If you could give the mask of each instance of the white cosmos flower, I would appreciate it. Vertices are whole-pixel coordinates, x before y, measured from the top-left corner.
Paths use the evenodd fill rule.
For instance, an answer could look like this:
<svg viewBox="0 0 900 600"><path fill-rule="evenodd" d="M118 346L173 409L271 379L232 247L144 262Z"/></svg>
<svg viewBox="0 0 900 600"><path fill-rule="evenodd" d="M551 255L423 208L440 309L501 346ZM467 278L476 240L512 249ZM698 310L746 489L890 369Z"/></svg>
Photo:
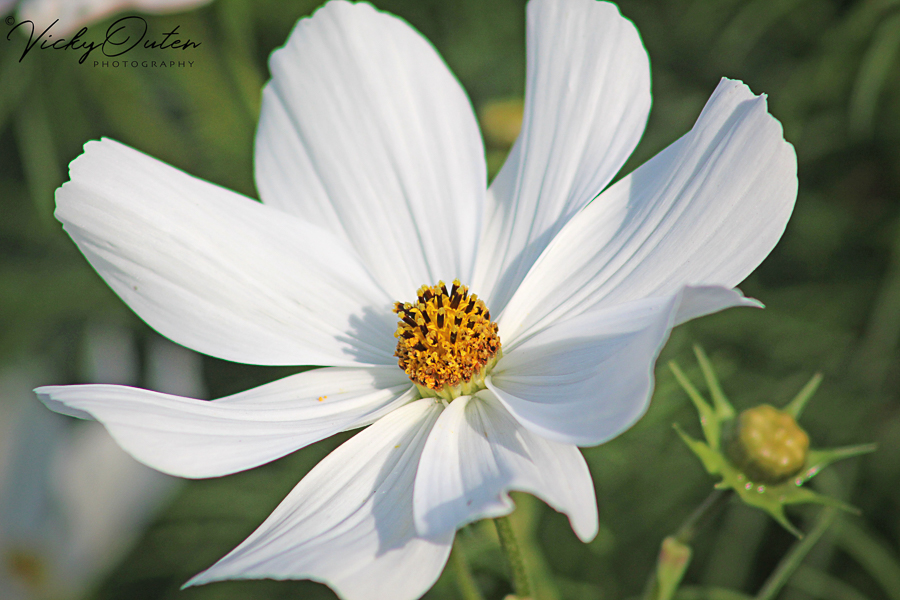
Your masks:
<svg viewBox="0 0 900 600"><path fill-rule="evenodd" d="M46 599L73 600L84 598L125 556L155 513L169 500L179 481L146 467L121 450L99 423L93 422L69 428L64 417L51 413L34 403L30 392L34 385L47 379L48 366L33 358L0 367L0 597L4 600ZM139 361L133 334L125 328L108 326L88 326L84 336L82 376L91 381L133 382L139 377ZM145 346L147 362L146 380L153 388L194 395L201 389L200 356L155 335Z"/></svg>
<svg viewBox="0 0 900 600"><path fill-rule="evenodd" d="M738 81L722 81L691 131L629 176L602 192L638 143L650 108L650 64L635 27L611 4L589 0L532 0L528 7L527 83L523 129L503 169L488 190L480 134L466 94L430 44L404 21L363 4L333 1L297 24L285 47L272 54L256 143L255 171L262 204L207 183L111 140L88 143L57 195L57 217L92 265L129 306L156 330L180 344L226 360L265 365L330 365L210 402L111 385L38 388L41 399L58 412L100 420L123 447L143 463L182 477L216 477L261 465L337 432L370 425L317 465L249 539L188 584L238 578L308 578L326 583L344 598L416 599L434 583L447 559L456 528L475 520L511 512L508 490L529 491L568 516L576 534L587 542L597 532L597 510L591 476L577 446L597 445L624 431L644 413L652 391L654 362L672 327L694 317L739 305L758 305L733 289L770 253L786 226L797 192L795 155L765 103ZM495 315L503 355L456 399L424 397L397 364L393 301L412 301L420 287L456 278L469 286Z"/></svg>
<svg viewBox="0 0 900 600"><path fill-rule="evenodd" d="M57 38L74 33L83 27L115 14L129 9L151 14L165 14L189 10L208 3L213 0L0 0L0 15L6 14L14 5L18 4L18 16L20 21L29 20L35 23L35 37L56 21L51 32Z"/></svg>

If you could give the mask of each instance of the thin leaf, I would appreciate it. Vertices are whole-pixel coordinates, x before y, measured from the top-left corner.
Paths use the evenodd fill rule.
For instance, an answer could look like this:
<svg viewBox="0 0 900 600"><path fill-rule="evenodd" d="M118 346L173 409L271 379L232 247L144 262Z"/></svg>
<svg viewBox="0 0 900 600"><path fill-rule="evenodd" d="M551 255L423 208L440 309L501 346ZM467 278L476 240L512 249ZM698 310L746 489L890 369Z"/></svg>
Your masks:
<svg viewBox="0 0 900 600"><path fill-rule="evenodd" d="M29 191L37 214L48 225L53 222L54 191L64 181L54 140L53 128L50 122L44 97L38 89L28 102L21 103L16 113L15 126L16 141L20 150L23 169L25 173Z"/></svg>
<svg viewBox="0 0 900 600"><path fill-rule="evenodd" d="M34 61L25 61L19 62L20 54L13 52L6 52L0 65L0 80L3 84L0 88L0 131L2 131L7 120L21 102L32 78L32 69Z"/></svg>
<svg viewBox="0 0 900 600"><path fill-rule="evenodd" d="M718 587L710 587L688 586L680 589L675 596L675 600L752 600L751 596L734 590Z"/></svg>
<svg viewBox="0 0 900 600"><path fill-rule="evenodd" d="M840 528L837 538L837 545L855 559L878 583L891 600L900 600L900 559L879 540L858 524L851 522L847 522Z"/></svg>
<svg viewBox="0 0 900 600"><path fill-rule="evenodd" d="M874 133L878 101L886 85L900 48L900 12L885 19L879 26L859 68L850 102L849 126L852 133L860 137L868 137Z"/></svg>
<svg viewBox="0 0 900 600"><path fill-rule="evenodd" d="M800 565L787 585L822 600L869 600L869 598L851 586L837 578L817 569L804 565Z"/></svg>

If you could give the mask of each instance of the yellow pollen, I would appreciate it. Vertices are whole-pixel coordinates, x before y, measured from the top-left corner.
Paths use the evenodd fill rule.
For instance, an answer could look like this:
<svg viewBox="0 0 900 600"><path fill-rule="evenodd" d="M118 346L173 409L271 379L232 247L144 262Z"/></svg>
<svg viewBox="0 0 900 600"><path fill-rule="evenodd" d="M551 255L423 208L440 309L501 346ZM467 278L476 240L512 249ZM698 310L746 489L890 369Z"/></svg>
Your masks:
<svg viewBox="0 0 900 600"><path fill-rule="evenodd" d="M423 286L418 290L415 304L395 302L394 311L400 319L395 335L398 340L395 354L400 366L425 396L439 397L449 400L484 388L484 374L500 356L500 343L497 324L491 321L489 312L483 301L474 294L469 294L467 286L454 279L450 292L442 281L434 286Z"/></svg>

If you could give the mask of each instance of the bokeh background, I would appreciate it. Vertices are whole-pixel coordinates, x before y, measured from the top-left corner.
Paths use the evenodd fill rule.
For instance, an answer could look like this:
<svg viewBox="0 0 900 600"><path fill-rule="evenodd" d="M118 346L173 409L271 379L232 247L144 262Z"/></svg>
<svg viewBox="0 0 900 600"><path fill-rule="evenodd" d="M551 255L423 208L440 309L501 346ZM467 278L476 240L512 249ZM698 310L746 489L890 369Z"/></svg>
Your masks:
<svg viewBox="0 0 900 600"><path fill-rule="evenodd" d="M800 195L782 243L741 288L767 305L767 310L735 309L676 328L657 367L657 387L650 412L636 427L604 446L584 450L594 476L601 518L600 535L589 545L578 543L565 518L528 496L518 495L514 524L524 541L538 599L611 599L639 597L661 542L707 496L713 483L671 428L676 422L699 437L696 414L665 364L675 359L703 390L691 345L702 344L719 373L726 393L739 409L763 402L781 405L817 371L825 380L801 420L818 448L876 441L878 452L837 465L815 480L816 488L858 506L862 516L843 514L796 572L780 596L785 599L900 600L900 59L900 2L893 0L623 0L620 10L638 26L651 59L654 105L644 138L623 172L629 172L688 130L721 76L740 79L764 94L799 156ZM315 10L316 1L216 0L191 11L146 17L151 31L179 30L202 45L190 51L191 68L98 68L77 62L77 52L33 51L20 60L26 38L0 25L0 235L0 596L5 598L202 599L331 598L328 588L312 582L228 582L180 591L181 583L222 556L255 528L309 469L350 434L327 440L259 469L219 479L184 482L149 472L115 450L99 426L52 415L28 392L33 385L105 381L215 398L275 379L300 369L247 367L193 354L163 340L135 317L90 268L53 217L53 193L86 140L110 136L201 177L254 197L252 145L268 54L284 42L297 19ZM467 90L485 131L492 174L502 165L524 86L524 2L517 0L375 0L378 7L403 17L432 41ZM754 595L795 539L766 516L733 501L698 538L680 598L735 599ZM477 523L460 532L459 539L485 596L500 599L511 590L493 529ZM453 567L449 567L427 598L459 598ZM791 509L789 517L807 531L821 508ZM101 33L114 18L107 16L90 29Z"/></svg>

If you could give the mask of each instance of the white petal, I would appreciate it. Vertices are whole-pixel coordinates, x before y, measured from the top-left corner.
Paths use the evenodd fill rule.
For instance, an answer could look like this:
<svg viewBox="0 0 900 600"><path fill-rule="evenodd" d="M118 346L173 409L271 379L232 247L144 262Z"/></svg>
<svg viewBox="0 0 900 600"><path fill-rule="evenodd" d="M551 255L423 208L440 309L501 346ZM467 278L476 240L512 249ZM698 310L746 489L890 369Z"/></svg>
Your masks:
<svg viewBox="0 0 900 600"><path fill-rule="evenodd" d="M592 479L580 451L573 445L552 442L522 428L491 392L485 390L472 397L462 397L454 399L440 416L425 445L415 483L414 506L417 531L426 535L452 532L463 525L481 518L493 518L511 513L514 505L507 494L510 490L520 490L534 494L559 511L568 515L572 526L579 538L586 542L596 536L598 524L597 508Z"/></svg>
<svg viewBox="0 0 900 600"><path fill-rule="evenodd" d="M612 179L634 149L642 135L651 104L649 59L634 25L620 14L615 5L591 0L532 0L528 5L527 87L522 131L507 161L491 186L487 199L486 216L472 289L484 298L493 312L498 315L547 244L574 214L596 196Z"/></svg>
<svg viewBox="0 0 900 600"><path fill-rule="evenodd" d="M193 177L112 140L87 143L84 154L70 164L70 180L56 192L57 217L95 269L115 291L145 321L163 335L194 350L236 362L260 364L304 364L346 366L361 364L393 364L395 320L390 313L390 300L372 280L353 253L330 234L299 219Z"/></svg>
<svg viewBox="0 0 900 600"><path fill-rule="evenodd" d="M684 285L734 287L758 266L782 236L797 194L796 157L792 146L784 141L780 124L767 112L765 96L754 96L741 82L722 80L690 132L597 198L563 229L534 266L500 318L504 342L598 305L609 306L641 298L674 294Z"/></svg>
<svg viewBox="0 0 900 600"><path fill-rule="evenodd" d="M457 277L470 281L486 185L483 143L467 96L432 46L404 21L366 5L331 1L309 18L300 20L285 47L271 55L272 81L265 87L256 148L256 180L264 202L328 228L354 246L376 278L398 300L411 299L419 286Z"/></svg>
<svg viewBox="0 0 900 600"><path fill-rule="evenodd" d="M374 367L370 368L330 368L307 371L235 395L212 401L197 400L124 386L97 385L49 386L34 390L46 405L57 412L100 421L124 450L142 463L169 474L191 478L216 477L259 466L340 431L365 425L416 397L409 381L397 367Z"/></svg>
<svg viewBox="0 0 900 600"><path fill-rule="evenodd" d="M210 2L212 0L24 0L20 3L19 12L20 20L32 20L36 25L36 35L58 20L51 30L55 39L76 31L95 22L130 8L136 8L144 12L158 14L188 10ZM0 4L0 14L4 14L2 2Z"/></svg>
<svg viewBox="0 0 900 600"><path fill-rule="evenodd" d="M755 299L745 297L737 288L731 289L719 286L687 286L682 289L681 300L674 321L674 325L678 325L695 318L715 313L728 308L740 306L759 308L764 308L762 303Z"/></svg>
<svg viewBox="0 0 900 600"><path fill-rule="evenodd" d="M208 4L212 0L131 0L133 6L149 13L158 14L187 10L204 4ZM124 0L116 0L120 3L124 4Z"/></svg>
<svg viewBox="0 0 900 600"><path fill-rule="evenodd" d="M440 405L428 399L407 405L389 414L335 450L311 471L251 536L224 558L185 585L196 585L224 579L270 578L275 579L311 579L325 583L346 600L413 600L420 597L437 579L448 557L455 531L428 539L417 536L412 517L412 488L421 451L429 431L440 412Z"/></svg>
<svg viewBox="0 0 900 600"><path fill-rule="evenodd" d="M654 363L673 326L681 294L670 297L646 299L606 309L597 309L555 324L521 342L504 354L486 381L487 386L525 427L543 437L563 443L589 446L603 443L627 429L645 412L652 392Z"/></svg>

